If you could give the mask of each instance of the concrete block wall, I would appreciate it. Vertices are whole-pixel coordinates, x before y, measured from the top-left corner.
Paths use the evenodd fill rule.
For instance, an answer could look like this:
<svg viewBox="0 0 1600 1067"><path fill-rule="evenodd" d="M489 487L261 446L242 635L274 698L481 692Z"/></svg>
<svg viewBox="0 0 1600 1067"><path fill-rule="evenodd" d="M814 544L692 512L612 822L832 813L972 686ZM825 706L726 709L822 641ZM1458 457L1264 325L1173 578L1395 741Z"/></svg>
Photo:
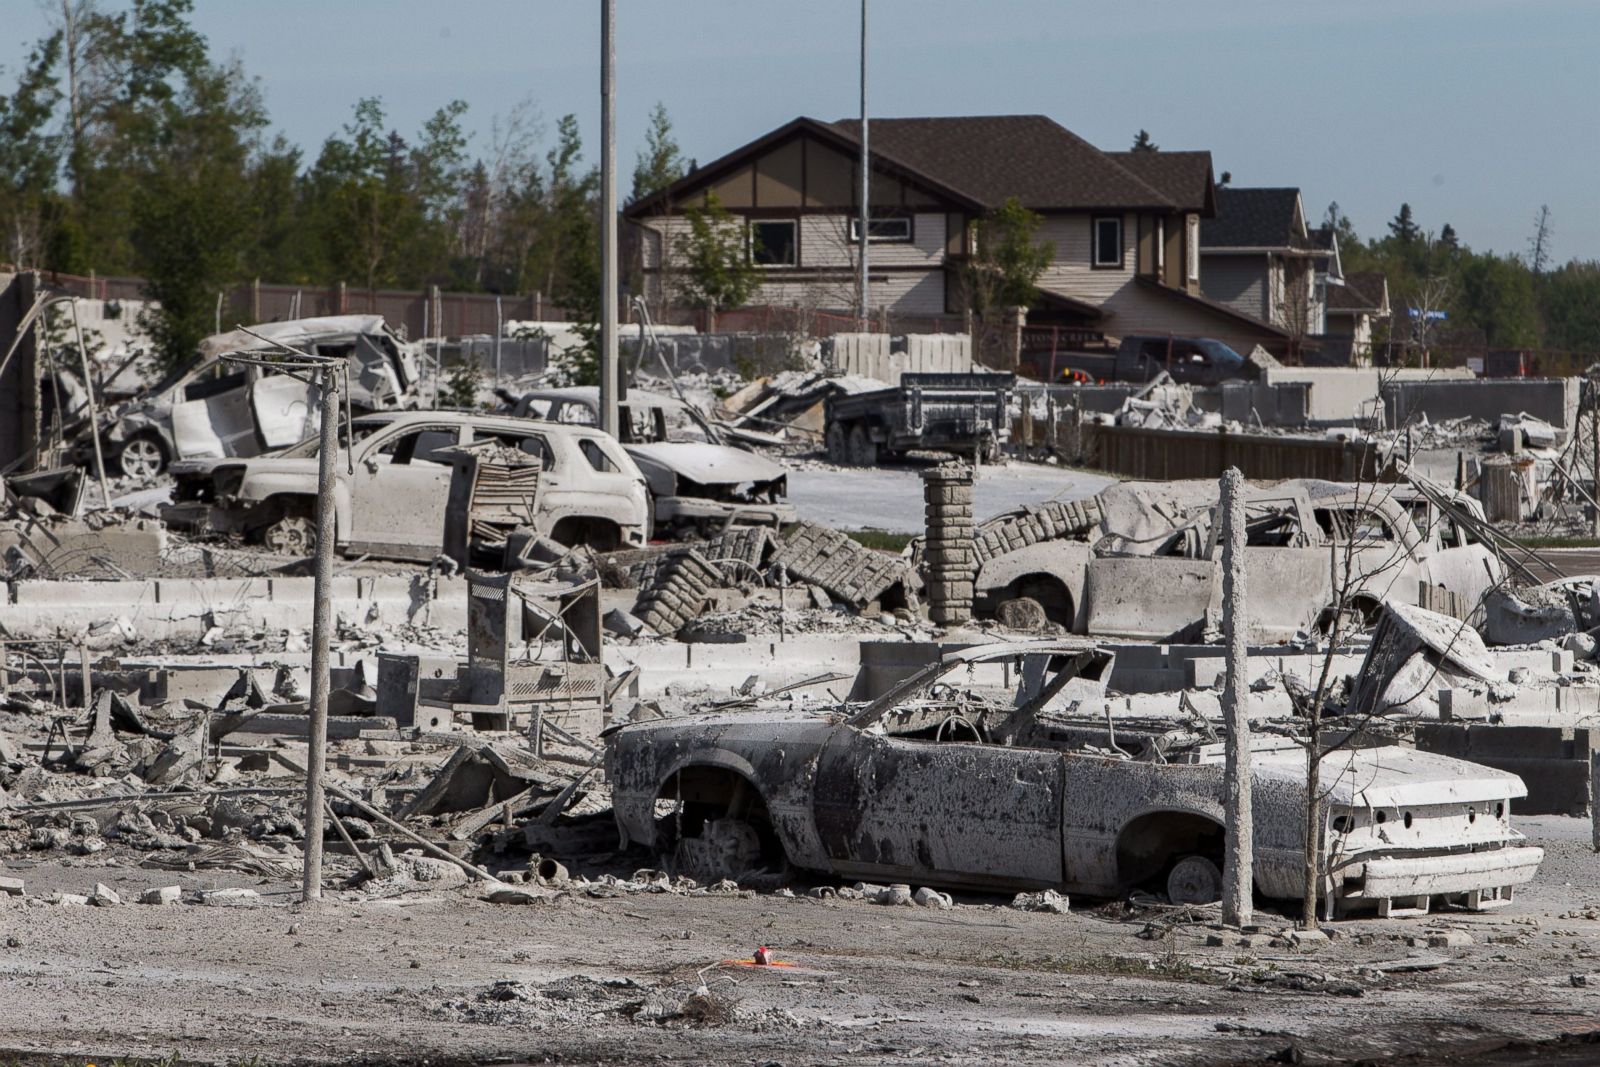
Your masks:
<svg viewBox="0 0 1600 1067"><path fill-rule="evenodd" d="M1527 798L1512 803L1513 812L1524 814L1554 814L1580 816L1589 814L1590 756L1600 744L1600 729L1569 726L1518 726L1452 723L1423 723L1417 725L1416 746L1419 750L1447 755L1519 775L1529 790Z"/></svg>
<svg viewBox="0 0 1600 1067"><path fill-rule="evenodd" d="M143 641L202 637L212 625L263 630L309 630L314 591L313 578L217 578L213 579L157 579L138 581L22 581L9 583L0 610L0 631L16 638L72 638L109 630L125 619ZM419 576L336 577L332 594L339 623L369 630L408 624L459 630L465 626L466 600L464 579L440 577L434 585Z"/></svg>
<svg viewBox="0 0 1600 1067"><path fill-rule="evenodd" d="M1564 434L1575 427L1580 385L1578 378L1544 378L1540 379L1505 379L1418 381L1398 380L1385 383L1382 392L1387 425L1393 427L1424 414L1433 422L1465 417L1495 421L1503 414L1527 413L1549 422Z"/></svg>

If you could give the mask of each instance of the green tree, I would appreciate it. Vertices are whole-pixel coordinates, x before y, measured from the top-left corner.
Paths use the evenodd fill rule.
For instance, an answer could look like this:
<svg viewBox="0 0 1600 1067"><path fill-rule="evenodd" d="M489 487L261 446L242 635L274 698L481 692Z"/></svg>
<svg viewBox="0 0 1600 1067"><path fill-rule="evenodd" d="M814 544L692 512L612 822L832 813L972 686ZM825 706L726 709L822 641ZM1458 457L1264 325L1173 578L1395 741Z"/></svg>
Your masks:
<svg viewBox="0 0 1600 1067"><path fill-rule="evenodd" d="M206 68L190 76L175 100L174 117L162 134L167 150L161 162L151 167L136 185L131 204L130 239L135 251L134 267L144 276L144 295L157 303L145 322L164 370L192 358L200 340L214 331L217 294L240 279L245 245L253 235L249 204L250 186L246 171L251 146L245 139L266 122L257 92L237 65Z"/></svg>
<svg viewBox="0 0 1600 1067"><path fill-rule="evenodd" d="M1054 244L1035 239L1043 218L1024 207L1016 197L1009 197L1002 205L979 220L976 227L976 253L966 271L973 309L982 315L1006 307L1029 306L1038 298L1037 282L1055 255Z"/></svg>
<svg viewBox="0 0 1600 1067"><path fill-rule="evenodd" d="M1154 152L1159 151L1159 145L1153 142L1150 135L1145 129L1141 128L1134 139L1131 150L1137 152Z"/></svg>
<svg viewBox="0 0 1600 1067"><path fill-rule="evenodd" d="M671 121L663 103L658 102L651 113L649 127L646 132L645 146L637 155L632 188L629 198L630 203L646 198L678 181L686 172L686 162L673 134Z"/></svg>
<svg viewBox="0 0 1600 1067"><path fill-rule="evenodd" d="M1488 347L1499 348L1529 347L1536 344L1538 337L1538 313L1532 276L1525 264L1515 256L1500 256L1486 254L1463 256L1458 272L1455 310L1465 322L1479 329Z"/></svg>
<svg viewBox="0 0 1600 1067"><path fill-rule="evenodd" d="M35 46L19 75L17 87L9 97L0 96L0 258L21 265L41 265L63 205L55 187L62 163L62 138L52 130L51 119L61 97L56 71L61 52L61 35L56 32Z"/></svg>
<svg viewBox="0 0 1600 1067"><path fill-rule="evenodd" d="M716 313L745 305L761 286L762 272L752 262L744 224L725 209L714 193L708 193L703 204L689 207L683 214L689 229L673 242L670 255L672 284L680 301L707 313L707 331L714 329Z"/></svg>
<svg viewBox="0 0 1600 1067"><path fill-rule="evenodd" d="M1540 285L1541 309L1547 332L1546 344L1559 349L1586 352L1600 351L1600 261L1572 261L1544 276Z"/></svg>
<svg viewBox="0 0 1600 1067"><path fill-rule="evenodd" d="M322 236L325 263L333 275L324 281L351 280L370 290L397 281L395 266L404 239L413 226L415 204L406 192L405 147L397 134L385 134L386 117L379 98L364 98L355 105L352 121L343 127L344 137L328 137L307 181L313 225Z"/></svg>
<svg viewBox="0 0 1600 1067"><path fill-rule="evenodd" d="M1407 203L1402 203L1396 216L1387 225L1392 236L1403 243L1409 244L1420 240L1423 233L1414 220L1411 206Z"/></svg>

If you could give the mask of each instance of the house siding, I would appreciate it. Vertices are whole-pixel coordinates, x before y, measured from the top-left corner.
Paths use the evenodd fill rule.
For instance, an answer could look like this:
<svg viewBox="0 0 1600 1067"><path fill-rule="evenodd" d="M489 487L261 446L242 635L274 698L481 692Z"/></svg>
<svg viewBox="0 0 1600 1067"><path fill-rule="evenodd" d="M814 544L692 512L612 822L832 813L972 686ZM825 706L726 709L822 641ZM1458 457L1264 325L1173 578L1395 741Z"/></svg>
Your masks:
<svg viewBox="0 0 1600 1067"><path fill-rule="evenodd" d="M1232 256L1206 255L1202 265L1202 294L1208 299L1225 304L1239 312L1266 321L1268 313L1267 302L1266 261L1264 256Z"/></svg>
<svg viewBox="0 0 1600 1067"><path fill-rule="evenodd" d="M1094 269L1091 264L1093 219L1101 216L1084 213L1045 216L1034 239L1054 244L1055 258L1042 274L1038 283L1041 287L1091 304L1100 305L1131 283L1134 277L1137 260L1138 222L1136 215L1122 215L1123 267Z"/></svg>

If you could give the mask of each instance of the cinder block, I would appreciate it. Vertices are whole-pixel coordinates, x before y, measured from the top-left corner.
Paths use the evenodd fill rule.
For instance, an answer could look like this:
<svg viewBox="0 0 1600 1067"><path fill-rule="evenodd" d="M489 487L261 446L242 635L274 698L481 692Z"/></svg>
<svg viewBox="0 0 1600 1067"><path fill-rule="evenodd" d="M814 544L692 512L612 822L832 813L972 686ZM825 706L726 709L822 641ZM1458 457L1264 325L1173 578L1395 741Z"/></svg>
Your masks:
<svg viewBox="0 0 1600 1067"><path fill-rule="evenodd" d="M1485 758L1505 759L1568 760L1573 758L1573 728L1534 726L1516 726L1476 724L1468 727L1468 750L1474 762L1485 762Z"/></svg>

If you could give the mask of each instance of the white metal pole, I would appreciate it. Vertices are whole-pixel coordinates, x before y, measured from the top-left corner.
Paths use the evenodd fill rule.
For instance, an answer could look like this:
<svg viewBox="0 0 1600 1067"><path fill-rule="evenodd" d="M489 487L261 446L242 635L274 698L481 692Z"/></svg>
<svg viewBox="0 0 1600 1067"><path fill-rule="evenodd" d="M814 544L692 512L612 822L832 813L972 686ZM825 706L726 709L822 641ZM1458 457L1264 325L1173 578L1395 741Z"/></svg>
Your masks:
<svg viewBox="0 0 1600 1067"><path fill-rule="evenodd" d="M501 337L503 333L503 315L502 298L497 295L495 300L496 322L494 344L494 383L497 390L501 385L502 363L502 356Z"/></svg>
<svg viewBox="0 0 1600 1067"><path fill-rule="evenodd" d="M603 0L602 45L602 85L601 217L600 372L601 429L614 437L619 433L618 316L618 294L615 105L615 0Z"/></svg>
<svg viewBox="0 0 1600 1067"><path fill-rule="evenodd" d="M867 332L870 311L869 296L868 261L869 196L870 190L867 55L868 29L868 0L861 0L860 63L860 133L858 245L859 276L858 285L858 309L862 330Z"/></svg>

